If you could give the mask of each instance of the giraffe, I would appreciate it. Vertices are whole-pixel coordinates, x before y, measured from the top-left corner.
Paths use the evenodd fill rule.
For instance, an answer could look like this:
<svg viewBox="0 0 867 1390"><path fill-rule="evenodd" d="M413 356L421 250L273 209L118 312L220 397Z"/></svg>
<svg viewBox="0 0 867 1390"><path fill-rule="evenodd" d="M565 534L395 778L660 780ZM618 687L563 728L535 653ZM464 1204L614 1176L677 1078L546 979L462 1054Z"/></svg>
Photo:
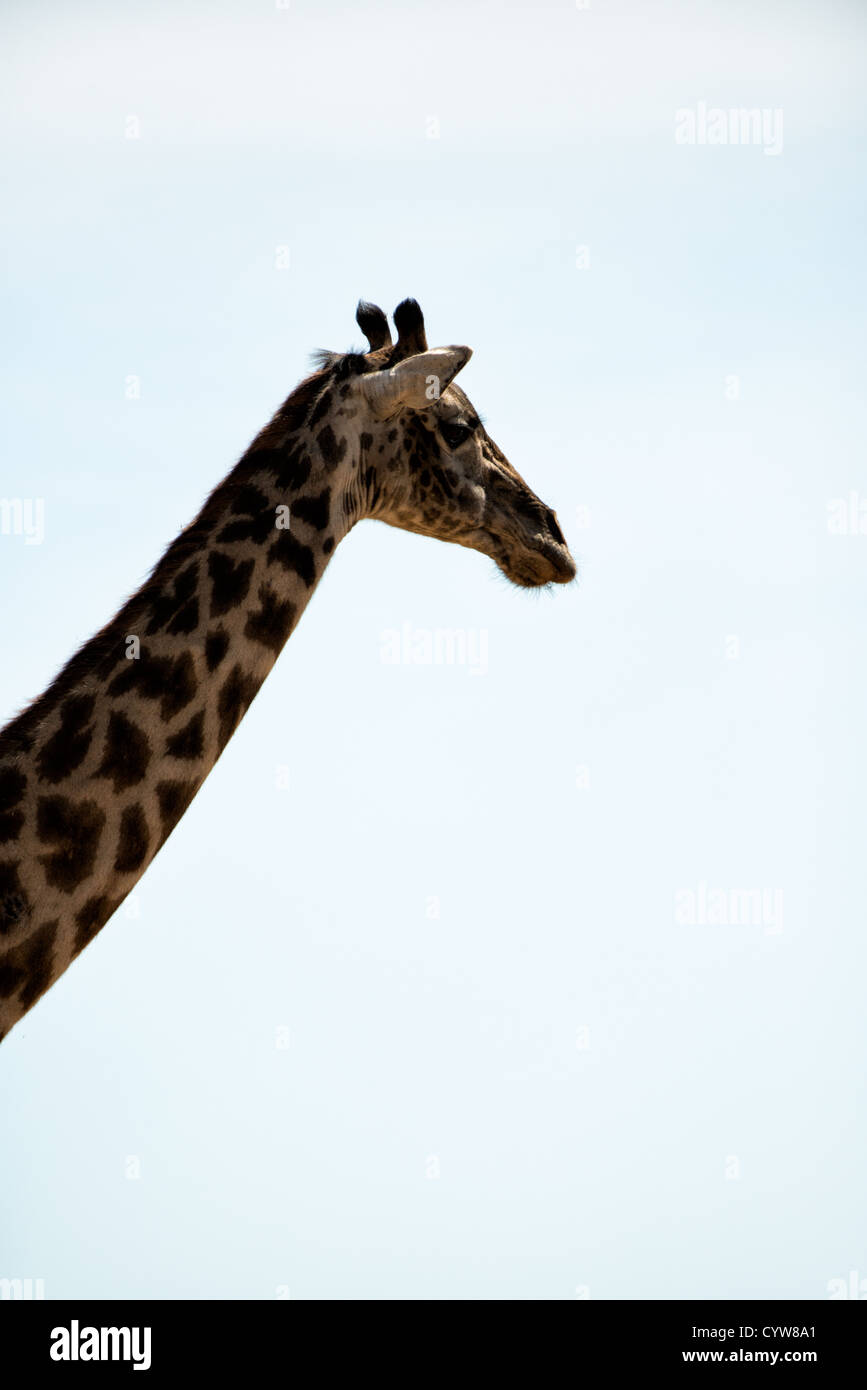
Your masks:
<svg viewBox="0 0 867 1390"><path fill-rule="evenodd" d="M68 661L50 687L0 732L0 1039L23 1016L96 935L142 876L211 771L292 633L338 543L364 518L481 551L517 586L532 588L574 580L576 570L554 513L532 492L489 435L455 379L472 354L464 345L429 349L418 302L407 298L393 312L396 343L383 310L361 300L355 315L368 351L316 354L316 368L290 395L115 617Z"/></svg>

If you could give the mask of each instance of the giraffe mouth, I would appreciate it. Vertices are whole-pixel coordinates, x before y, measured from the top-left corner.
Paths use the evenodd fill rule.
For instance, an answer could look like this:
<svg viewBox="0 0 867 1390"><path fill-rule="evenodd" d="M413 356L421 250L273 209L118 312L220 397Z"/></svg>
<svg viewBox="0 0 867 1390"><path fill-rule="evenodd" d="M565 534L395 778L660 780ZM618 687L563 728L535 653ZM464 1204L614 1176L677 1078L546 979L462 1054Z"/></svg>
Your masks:
<svg viewBox="0 0 867 1390"><path fill-rule="evenodd" d="M565 546L554 543L547 543L532 551L526 552L500 568L512 582L521 587L541 587L551 584L563 584L572 582L576 577L577 571L575 563Z"/></svg>
<svg viewBox="0 0 867 1390"><path fill-rule="evenodd" d="M487 535L492 543L489 552L500 570L510 582L518 587L529 588L539 588L554 584L571 583L577 576L577 567L565 543L539 536L530 541L519 544L505 542L488 530Z"/></svg>

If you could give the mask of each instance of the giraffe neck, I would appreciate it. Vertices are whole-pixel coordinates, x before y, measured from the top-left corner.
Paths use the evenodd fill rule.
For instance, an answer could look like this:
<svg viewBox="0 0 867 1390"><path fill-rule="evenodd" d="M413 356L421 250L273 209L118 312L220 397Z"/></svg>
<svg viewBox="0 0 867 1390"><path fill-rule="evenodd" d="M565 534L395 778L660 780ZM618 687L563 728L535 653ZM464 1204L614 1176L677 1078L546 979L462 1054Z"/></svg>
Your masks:
<svg viewBox="0 0 867 1390"><path fill-rule="evenodd" d="M333 469L307 437L302 423L315 392L309 382L288 400L206 504L197 519L177 538L146 583L107 626L72 659L44 695L0 733L0 1039L92 939L134 887L191 802L241 720L305 608L336 546L353 522L334 486Z"/></svg>

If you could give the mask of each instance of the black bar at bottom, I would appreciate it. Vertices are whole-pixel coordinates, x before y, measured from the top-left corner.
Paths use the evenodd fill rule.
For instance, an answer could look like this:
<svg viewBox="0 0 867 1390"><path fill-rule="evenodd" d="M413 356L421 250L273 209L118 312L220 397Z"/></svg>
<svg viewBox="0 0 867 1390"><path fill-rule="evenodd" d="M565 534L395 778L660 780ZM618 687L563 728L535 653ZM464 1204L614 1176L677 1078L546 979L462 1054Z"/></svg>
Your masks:
<svg viewBox="0 0 867 1390"><path fill-rule="evenodd" d="M414 1337L405 1314L395 1329L378 1330L368 1322L364 1330L341 1341L342 1301L333 1305L324 1339L306 1301L91 1301L0 1301L0 1343L3 1366L18 1365L25 1376L32 1370L55 1377L135 1374L136 1367L151 1380L191 1373L224 1377L270 1366L297 1374L299 1353L312 1352L319 1368L332 1370L341 1353L356 1374L376 1370L404 1375L431 1370L439 1354L452 1373L464 1358L444 1335L442 1315L410 1352ZM555 1326L569 1335L576 1368L593 1364L610 1371L643 1370L652 1375L717 1366L734 1369L806 1367L824 1373L863 1366L865 1302L773 1301L575 1301ZM520 1325L492 1342L476 1322L470 1334L476 1355L508 1353L514 1330L521 1341ZM531 1327L538 1354L547 1349L534 1318Z"/></svg>

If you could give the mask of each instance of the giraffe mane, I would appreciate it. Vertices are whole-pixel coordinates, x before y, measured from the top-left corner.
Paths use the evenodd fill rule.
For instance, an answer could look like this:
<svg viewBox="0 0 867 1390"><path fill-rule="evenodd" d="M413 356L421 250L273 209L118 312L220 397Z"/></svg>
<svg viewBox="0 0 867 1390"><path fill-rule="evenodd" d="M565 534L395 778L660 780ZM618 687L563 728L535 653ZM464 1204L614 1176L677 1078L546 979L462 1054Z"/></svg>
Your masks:
<svg viewBox="0 0 867 1390"><path fill-rule="evenodd" d="M115 664L124 639L152 612L156 601L162 597L186 564L199 550L203 540L260 466L263 452L279 448L286 436L301 425L309 408L329 377L321 366L291 392L273 418L260 432L230 471L211 491L197 515L169 545L144 582L126 601L111 620L72 655L48 687L0 730L0 758L28 751L39 725L80 682L90 676L104 676Z"/></svg>

